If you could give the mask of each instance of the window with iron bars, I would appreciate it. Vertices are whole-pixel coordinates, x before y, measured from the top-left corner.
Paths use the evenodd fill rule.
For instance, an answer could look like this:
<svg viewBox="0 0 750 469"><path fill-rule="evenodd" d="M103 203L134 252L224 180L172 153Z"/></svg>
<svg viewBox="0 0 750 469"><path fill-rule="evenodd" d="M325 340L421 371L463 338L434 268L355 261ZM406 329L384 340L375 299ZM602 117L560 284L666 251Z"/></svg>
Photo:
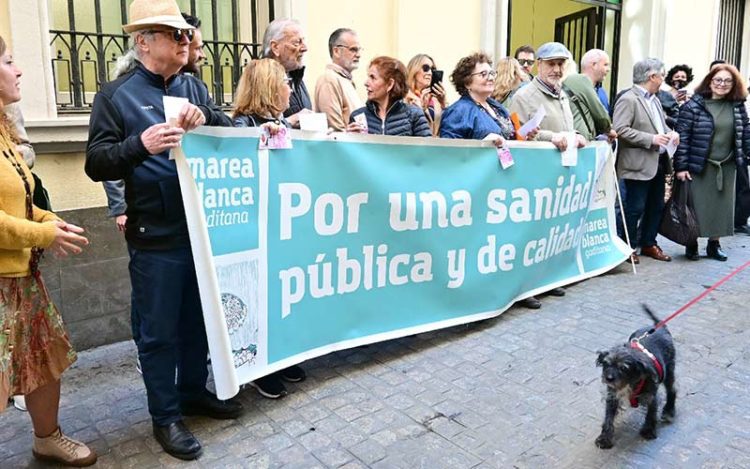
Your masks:
<svg viewBox="0 0 750 469"><path fill-rule="evenodd" d="M717 34L717 44L715 58L725 61L739 68L742 54L742 48L743 28L745 13L745 0L722 0L720 6L720 10Z"/></svg>
<svg viewBox="0 0 750 469"><path fill-rule="evenodd" d="M128 5L133 0L49 0L52 67L58 112L65 113L89 112L95 95L102 85L111 79L117 59L129 49L130 38L122 30L122 25L128 23ZM206 58L201 67L200 78L205 82L215 102L224 107L230 107L236 87L245 64L261 55L262 35L269 22L274 19L274 0L176 0L182 11L200 17Z"/></svg>

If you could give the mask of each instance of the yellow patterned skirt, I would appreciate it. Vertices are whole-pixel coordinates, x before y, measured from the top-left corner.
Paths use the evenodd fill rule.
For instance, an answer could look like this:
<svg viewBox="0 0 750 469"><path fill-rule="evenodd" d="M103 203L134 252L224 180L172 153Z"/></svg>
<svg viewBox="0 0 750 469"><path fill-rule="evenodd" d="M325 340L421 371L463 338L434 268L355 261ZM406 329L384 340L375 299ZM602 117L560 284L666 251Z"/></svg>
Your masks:
<svg viewBox="0 0 750 469"><path fill-rule="evenodd" d="M64 328L61 315L50 299L46 288L40 276L30 275L22 278L0 278L0 411L5 409L9 396L29 394L40 387L58 380L62 374L77 358Z"/></svg>

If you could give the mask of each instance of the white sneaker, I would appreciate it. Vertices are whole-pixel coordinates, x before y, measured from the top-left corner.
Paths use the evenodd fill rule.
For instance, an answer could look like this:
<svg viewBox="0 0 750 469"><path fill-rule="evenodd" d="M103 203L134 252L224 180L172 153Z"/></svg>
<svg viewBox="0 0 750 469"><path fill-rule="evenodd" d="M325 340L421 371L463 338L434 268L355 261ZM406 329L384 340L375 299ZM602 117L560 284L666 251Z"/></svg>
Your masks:
<svg viewBox="0 0 750 469"><path fill-rule="evenodd" d="M20 411L26 412L27 410L25 399L23 395L16 395L12 397L14 407Z"/></svg>
<svg viewBox="0 0 750 469"><path fill-rule="evenodd" d="M83 443L63 435L59 426L52 434L45 438L41 438L34 435L33 448L32 452L35 457L40 460L72 466L79 467L89 466L95 464L97 460L97 454L90 448Z"/></svg>

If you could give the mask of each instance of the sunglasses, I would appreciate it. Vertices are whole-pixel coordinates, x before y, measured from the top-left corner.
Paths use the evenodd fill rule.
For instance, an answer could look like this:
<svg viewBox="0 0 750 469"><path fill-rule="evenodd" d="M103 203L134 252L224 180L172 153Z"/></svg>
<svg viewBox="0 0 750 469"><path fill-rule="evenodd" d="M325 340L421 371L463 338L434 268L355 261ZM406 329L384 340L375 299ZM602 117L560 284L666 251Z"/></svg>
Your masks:
<svg viewBox="0 0 750 469"><path fill-rule="evenodd" d="M526 66L529 65L533 65L534 61L535 60L523 59L519 59L518 62L522 65Z"/></svg>
<svg viewBox="0 0 750 469"><path fill-rule="evenodd" d="M436 70L436 68L427 64L423 64L421 68L423 72L428 73L426 72L431 72Z"/></svg>
<svg viewBox="0 0 750 469"><path fill-rule="evenodd" d="M171 29L169 30L148 30L147 33L160 33L170 35L174 41L178 43L182 41L183 37L187 37L188 42L192 42L194 35L194 30L190 29L189 30L177 29Z"/></svg>

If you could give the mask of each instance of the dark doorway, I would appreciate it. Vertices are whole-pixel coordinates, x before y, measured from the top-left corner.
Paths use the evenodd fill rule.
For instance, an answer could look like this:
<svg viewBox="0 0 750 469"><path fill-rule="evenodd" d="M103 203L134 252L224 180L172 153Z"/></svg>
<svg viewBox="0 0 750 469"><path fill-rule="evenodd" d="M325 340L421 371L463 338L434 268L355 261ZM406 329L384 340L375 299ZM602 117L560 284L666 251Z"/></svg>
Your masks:
<svg viewBox="0 0 750 469"><path fill-rule="evenodd" d="M615 84L617 83L621 24L621 6L594 0L576 0L580 2L595 5L590 8L555 19L555 41L565 44L571 52L576 63L580 65L581 58L586 51L596 48L606 51L610 55L611 71L603 85L610 93L610 102L613 102L617 92Z"/></svg>

